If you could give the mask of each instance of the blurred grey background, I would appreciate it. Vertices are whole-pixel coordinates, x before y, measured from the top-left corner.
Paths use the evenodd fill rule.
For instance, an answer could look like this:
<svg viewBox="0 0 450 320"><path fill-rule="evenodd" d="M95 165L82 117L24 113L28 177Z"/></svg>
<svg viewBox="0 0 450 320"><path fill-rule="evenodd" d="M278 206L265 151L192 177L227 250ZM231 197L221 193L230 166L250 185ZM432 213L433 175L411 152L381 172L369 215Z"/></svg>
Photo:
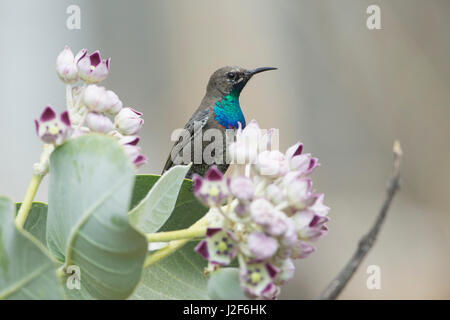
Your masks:
<svg viewBox="0 0 450 320"><path fill-rule="evenodd" d="M35 134L33 121L47 103L63 111L65 94L64 87L55 74L55 57L67 43L76 53L80 48L100 49L103 56L112 57L110 77L102 84L116 92L125 104L144 112L145 122L141 136L143 151L151 160L139 171L159 174L171 146L170 135L173 129L182 127L202 99L209 74L223 65L240 65L246 67L277 66L280 70L256 76L242 93L241 102L247 119L256 118L264 128L279 127L282 150L299 140L305 143L305 150L318 156L322 165L314 176L315 186L326 194L326 202L331 208L330 233L318 242L318 251L308 259L298 261L295 279L283 288L282 299L315 298L341 268L353 252L360 237L372 224L384 197L385 188L392 169L392 142L400 138L404 151L402 191L395 200L378 242L341 296L346 299L436 299L450 298L450 165L450 37L450 0L298 1L80 1L46 1L1 0L0 5L0 153L0 193L21 201L32 173L32 164L38 160L41 145ZM66 29L66 9L71 3L81 7L81 30ZM381 6L381 30L368 30L366 9L371 3ZM369 290L366 286L368 265L378 265L381 269L381 290ZM47 201L46 180L36 196L38 200Z"/></svg>

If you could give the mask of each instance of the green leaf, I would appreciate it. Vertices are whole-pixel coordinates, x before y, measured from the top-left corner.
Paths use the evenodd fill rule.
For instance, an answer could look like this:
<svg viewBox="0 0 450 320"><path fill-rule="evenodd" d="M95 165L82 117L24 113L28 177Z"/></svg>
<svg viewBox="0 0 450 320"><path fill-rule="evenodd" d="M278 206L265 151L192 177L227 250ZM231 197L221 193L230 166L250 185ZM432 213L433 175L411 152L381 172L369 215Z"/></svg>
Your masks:
<svg viewBox="0 0 450 320"><path fill-rule="evenodd" d="M133 291L140 279L147 250L147 242L145 236L132 227L128 221L127 212L129 207L134 179L134 172L130 162L116 139L101 134L90 134L68 141L53 151L50 160L49 205L47 221L47 242L50 249L66 266L75 265L80 268L81 284L82 292L71 294L70 297L91 297L99 299L120 299L128 297Z"/></svg>
<svg viewBox="0 0 450 320"><path fill-rule="evenodd" d="M239 274L239 269L235 268L222 268L218 270L211 273L210 278L208 282L208 294L211 299L218 300L249 300L244 294L240 285Z"/></svg>
<svg viewBox="0 0 450 320"><path fill-rule="evenodd" d="M161 176L159 175L136 175L135 180L130 207L130 211L134 209L145 197L146 196L153 186Z"/></svg>
<svg viewBox="0 0 450 320"><path fill-rule="evenodd" d="M198 241L192 241L168 257L144 270L143 279L130 299L208 299L207 292L207 279L203 272L207 262L198 254L193 250ZM173 213L160 230L161 231L177 230L187 228L199 219L206 213L208 209L201 205L192 193L192 181L185 179L182 185ZM146 178L142 178L141 181L146 180L151 181L154 179Z"/></svg>
<svg viewBox="0 0 450 320"><path fill-rule="evenodd" d="M24 225L24 229L26 230L38 240L47 248L46 241L46 234L47 212L48 207L47 204L39 202L33 202ZM16 212L20 210L21 203L16 203Z"/></svg>
<svg viewBox="0 0 450 320"><path fill-rule="evenodd" d="M144 198L129 212L129 219L130 223L142 232L147 233L153 233L159 230L161 226L165 223L170 216L175 206L177 198L179 192L185 176L190 169L190 165L184 166L174 166L161 177L153 186Z"/></svg>
<svg viewBox="0 0 450 320"><path fill-rule="evenodd" d="M59 299L63 298L63 292L56 271L56 264L47 253L45 248L35 239L25 231L19 231L14 224L14 204L8 199L4 197L0 197L0 299Z"/></svg>

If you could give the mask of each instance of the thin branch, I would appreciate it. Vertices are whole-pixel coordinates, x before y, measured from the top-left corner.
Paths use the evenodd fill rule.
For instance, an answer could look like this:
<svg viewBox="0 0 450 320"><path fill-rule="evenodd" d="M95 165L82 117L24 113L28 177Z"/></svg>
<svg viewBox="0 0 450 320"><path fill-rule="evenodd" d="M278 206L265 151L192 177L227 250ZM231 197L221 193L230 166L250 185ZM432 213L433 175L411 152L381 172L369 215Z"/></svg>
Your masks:
<svg viewBox="0 0 450 320"><path fill-rule="evenodd" d="M401 144L396 140L393 147L394 159L394 167L392 177L390 178L386 193L386 197L375 222L369 232L360 239L356 251L346 265L322 293L318 299L327 300L336 299L352 277L355 272L360 265L365 257L373 246L381 229L389 208L394 197L400 186L399 182L400 178L400 167L402 155Z"/></svg>

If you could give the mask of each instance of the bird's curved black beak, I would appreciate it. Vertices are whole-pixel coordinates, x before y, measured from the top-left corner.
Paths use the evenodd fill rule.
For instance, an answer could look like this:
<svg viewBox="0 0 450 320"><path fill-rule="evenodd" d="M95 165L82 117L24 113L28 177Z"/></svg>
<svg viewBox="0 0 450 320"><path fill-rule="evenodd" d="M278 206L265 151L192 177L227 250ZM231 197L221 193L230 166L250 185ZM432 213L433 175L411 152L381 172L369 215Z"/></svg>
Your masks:
<svg viewBox="0 0 450 320"><path fill-rule="evenodd" d="M265 72L263 71L276 70L279 68L271 67L259 67L261 68L257 68L249 70L248 69L248 74L249 78L258 73Z"/></svg>

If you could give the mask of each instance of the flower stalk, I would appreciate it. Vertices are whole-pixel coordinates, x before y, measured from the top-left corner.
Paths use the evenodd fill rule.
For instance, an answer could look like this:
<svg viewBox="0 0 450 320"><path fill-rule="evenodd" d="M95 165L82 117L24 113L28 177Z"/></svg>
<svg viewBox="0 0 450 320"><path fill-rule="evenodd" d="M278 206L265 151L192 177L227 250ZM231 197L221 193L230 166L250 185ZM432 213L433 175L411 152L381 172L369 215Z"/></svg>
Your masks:
<svg viewBox="0 0 450 320"><path fill-rule="evenodd" d="M191 233L189 237L183 238L177 238L181 240L175 240L168 242L168 245L147 257L144 263L144 268L147 268L159 262L182 247L188 242L194 238L197 237L201 229L204 229L206 233L206 227L208 223L207 217L204 216L187 229L169 232L164 232L164 234L171 234L179 232L178 236L183 235L188 235ZM158 240L152 240L155 241L161 241L160 239Z"/></svg>
<svg viewBox="0 0 450 320"><path fill-rule="evenodd" d="M206 233L206 226L199 227L191 227L187 229L165 232L160 232L146 235L148 242L166 242L176 240L186 239L190 239L200 237L204 237Z"/></svg>
<svg viewBox="0 0 450 320"><path fill-rule="evenodd" d="M16 226L20 229L22 229L26 220L34 198L44 175L36 174L34 174L31 180L29 185L24 199L15 220Z"/></svg>

